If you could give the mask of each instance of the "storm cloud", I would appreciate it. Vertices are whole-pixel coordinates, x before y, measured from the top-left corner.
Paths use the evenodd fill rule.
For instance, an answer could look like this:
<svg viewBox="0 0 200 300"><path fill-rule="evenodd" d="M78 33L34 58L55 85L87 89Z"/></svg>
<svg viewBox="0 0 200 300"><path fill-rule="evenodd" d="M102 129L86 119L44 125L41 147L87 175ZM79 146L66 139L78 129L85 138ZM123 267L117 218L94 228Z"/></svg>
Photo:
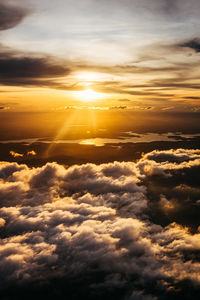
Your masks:
<svg viewBox="0 0 200 300"><path fill-rule="evenodd" d="M0 257L1 281L0 288L2 297L6 295L6 299L13 299L26 296L52 299L66 295L71 299L79 299L84 296L88 299L155 299L188 299L198 291L200 265L198 253L200 249L198 219L193 229L194 218L186 226L179 218L180 211L187 218L188 205L199 213L199 201L200 191L197 185L198 179L191 181L191 174L199 174L200 150L179 150L155 151L147 154L136 163L132 162L76 165L68 168L54 163L49 163L39 168L29 168L25 165L4 162L0 163L0 226L1 234ZM179 184L180 179L184 185Z"/></svg>

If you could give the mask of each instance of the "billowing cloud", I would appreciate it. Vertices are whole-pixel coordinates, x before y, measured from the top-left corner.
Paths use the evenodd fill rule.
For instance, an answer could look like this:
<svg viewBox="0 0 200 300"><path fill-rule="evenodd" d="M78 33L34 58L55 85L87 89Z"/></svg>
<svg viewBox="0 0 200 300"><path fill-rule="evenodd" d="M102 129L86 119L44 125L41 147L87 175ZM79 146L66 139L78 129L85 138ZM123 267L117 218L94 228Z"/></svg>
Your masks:
<svg viewBox="0 0 200 300"><path fill-rule="evenodd" d="M199 213L200 191L196 181L191 179L191 175L199 172L200 154L199 150L187 150L179 149L175 151L152 151L137 162L119 162L96 165L92 164L76 165L68 168L54 163L49 163L42 167L29 169L26 165L3 162L0 165L0 234L2 239L0 246L0 271L1 277L0 294L8 299L30 295L38 298L47 297L53 299L56 295L60 297L67 294L70 299L79 299L84 296L88 299L170 299L178 299L185 295L185 299L189 299L198 292L200 266L198 255L200 248L198 226L198 220L196 220L196 230L191 233L193 220L187 226L179 219L180 213L187 215L188 205Z"/></svg>
<svg viewBox="0 0 200 300"><path fill-rule="evenodd" d="M166 162L164 161L180 163L185 161L189 161L193 160L200 159L200 150L192 150L178 149L177 150L171 149L172 150L164 151L158 151L156 150L146 154L143 158L145 160L153 160L159 162Z"/></svg>

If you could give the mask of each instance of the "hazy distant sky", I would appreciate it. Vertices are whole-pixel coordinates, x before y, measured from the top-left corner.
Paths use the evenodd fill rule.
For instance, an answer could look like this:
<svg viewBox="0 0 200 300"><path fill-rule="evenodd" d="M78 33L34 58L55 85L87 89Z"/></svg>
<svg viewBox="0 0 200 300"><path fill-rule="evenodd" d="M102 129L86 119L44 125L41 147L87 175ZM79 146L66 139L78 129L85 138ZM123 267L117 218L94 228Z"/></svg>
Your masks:
<svg viewBox="0 0 200 300"><path fill-rule="evenodd" d="M86 102L96 106L121 106L121 99L128 109L145 109L149 107L154 110L185 110L198 111L200 102L199 85L200 40L199 35L200 24L199 17L200 2L196 0L114 0L83 0L79 1L65 0L50 1L44 0L0 0L0 92L1 112L5 109L18 110L62 110L67 106L78 106ZM90 93L81 93L89 89Z"/></svg>

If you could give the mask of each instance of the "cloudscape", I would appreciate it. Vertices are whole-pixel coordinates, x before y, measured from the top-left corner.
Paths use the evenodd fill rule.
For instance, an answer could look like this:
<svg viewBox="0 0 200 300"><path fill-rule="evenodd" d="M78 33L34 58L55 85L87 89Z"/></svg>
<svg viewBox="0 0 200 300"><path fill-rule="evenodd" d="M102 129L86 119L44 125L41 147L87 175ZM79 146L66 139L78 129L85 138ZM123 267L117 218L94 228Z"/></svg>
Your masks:
<svg viewBox="0 0 200 300"><path fill-rule="evenodd" d="M79 0L75 1L67 0L48 1L44 0L0 0L0 239L0 297L4 300L33 299L104 300L166 300L170 299L193 300L199 299L200 289L200 114L200 49L199 20L200 2L196 0Z"/></svg>

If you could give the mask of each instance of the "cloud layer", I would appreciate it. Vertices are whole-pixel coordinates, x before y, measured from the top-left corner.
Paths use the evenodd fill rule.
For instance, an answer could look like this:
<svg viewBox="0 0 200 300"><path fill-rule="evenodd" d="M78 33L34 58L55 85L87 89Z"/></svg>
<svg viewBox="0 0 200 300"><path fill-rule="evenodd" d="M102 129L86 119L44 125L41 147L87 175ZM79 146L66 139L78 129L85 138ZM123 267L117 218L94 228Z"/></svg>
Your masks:
<svg viewBox="0 0 200 300"><path fill-rule="evenodd" d="M180 299L186 299L198 292L200 266L198 253L200 249L197 214L191 218L191 212L196 211L199 216L200 194L198 182L200 150L179 150L155 151L147 154L137 162L77 165L68 168L54 163L49 163L40 168L29 168L25 165L3 162L0 165L0 231L2 240L0 245L1 295L9 299L30 295L31 299L36 296L40 298L47 297L51 299L68 295L69 299L79 299L83 297L87 299ZM185 217L182 221L181 216Z"/></svg>

